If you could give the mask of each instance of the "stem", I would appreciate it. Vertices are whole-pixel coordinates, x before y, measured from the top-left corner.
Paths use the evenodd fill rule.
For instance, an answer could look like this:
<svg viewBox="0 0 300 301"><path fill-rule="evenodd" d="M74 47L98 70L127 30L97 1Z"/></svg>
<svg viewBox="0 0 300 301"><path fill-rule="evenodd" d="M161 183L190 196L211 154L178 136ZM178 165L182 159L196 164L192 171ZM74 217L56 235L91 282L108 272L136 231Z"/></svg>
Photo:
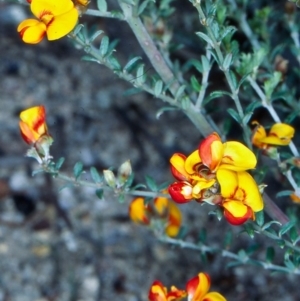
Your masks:
<svg viewBox="0 0 300 301"><path fill-rule="evenodd" d="M262 261L258 260L253 260L247 256L240 256L232 252L218 248L212 248L203 244L197 244L189 242L184 241L180 239L171 238L164 236L157 238L161 241L165 243L171 243L169 244L180 246L181 248L185 248L199 251L202 253L208 253L212 254L217 253L221 253L223 257L227 257L228 258L233 259L243 264L256 264L261 265L264 269L296 274L299 275L300 273L300 269L298 268L291 270L289 268Z"/></svg>
<svg viewBox="0 0 300 301"><path fill-rule="evenodd" d="M129 190L125 190L121 188L117 189L114 189L108 186L104 183L103 182L99 183L96 183L85 180L81 180L77 179L77 180L73 177L63 174L56 170L46 165L42 166L44 172L50 174L54 177L73 184L75 186L79 186L90 187L96 189L101 189L104 191L114 192L117 194L124 194L133 196L148 197L154 198L159 197L164 197L168 198L170 196L167 194L151 191Z"/></svg>
<svg viewBox="0 0 300 301"><path fill-rule="evenodd" d="M112 18L122 20L124 20L124 17L122 15L118 14L114 14L110 12L102 12L98 10L91 9L87 9L84 13L84 14L92 16L108 18Z"/></svg>

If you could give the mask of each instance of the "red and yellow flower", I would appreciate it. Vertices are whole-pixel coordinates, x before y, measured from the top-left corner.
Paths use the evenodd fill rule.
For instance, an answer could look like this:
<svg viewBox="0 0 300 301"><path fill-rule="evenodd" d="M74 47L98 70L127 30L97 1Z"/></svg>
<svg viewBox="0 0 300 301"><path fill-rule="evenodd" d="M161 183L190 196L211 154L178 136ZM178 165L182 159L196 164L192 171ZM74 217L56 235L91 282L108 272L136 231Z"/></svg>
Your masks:
<svg viewBox="0 0 300 301"><path fill-rule="evenodd" d="M148 225L150 224L152 220L157 219L161 220L164 224L166 234L171 237L175 237L178 235L181 225L182 220L182 216L180 211L178 207L171 201L166 198L162 197L155 198L153 204L145 204L145 200L141 197L136 197L131 203L129 207L129 215L132 221L143 224Z"/></svg>
<svg viewBox="0 0 300 301"><path fill-rule="evenodd" d="M178 203L186 203L195 200L199 202L205 202L223 207L225 216L229 222L236 225L241 224L250 218L254 218L254 213L263 209L263 203L257 185L254 180L246 170L255 168L257 161L253 152L241 143L236 141L231 141L223 143L217 133L213 133L200 143L199 148L187 157L180 153L176 153L170 158L171 167L171 171L177 182L170 185L168 191L173 200ZM248 188L250 186L254 193L250 192ZM227 180L228 173L230 176ZM244 194L240 194L243 190Z"/></svg>
<svg viewBox="0 0 300 301"><path fill-rule="evenodd" d="M216 292L209 292L210 286L210 278L208 274L204 273L199 273L198 275L189 280L186 284L186 290L180 290L173 286L171 288L169 292L165 286L159 281L154 281L149 291L148 297L149 301L179 301L186 297L188 301L227 301L220 293Z"/></svg>
<svg viewBox="0 0 300 301"><path fill-rule="evenodd" d="M255 219L254 212L260 212L263 208L263 201L258 187L255 181L249 173L245 172L236 172L228 170L220 170L217 176L218 181L220 185L222 198L223 196L222 206L224 210L224 215L228 222L234 225L239 225L244 223L249 219Z"/></svg>
<svg viewBox="0 0 300 301"><path fill-rule="evenodd" d="M226 301L226 300L222 295L217 292L209 292L210 287L210 283L211 283L209 275L205 273L199 273L198 275L188 281L186 285L186 289L188 296L188 301Z"/></svg>
<svg viewBox="0 0 300 301"><path fill-rule="evenodd" d="M48 40L56 40L66 35L73 30L78 20L79 13L73 2L70 0L61 0L57 1L49 0L30 0L30 7L32 12L37 19L26 19L20 23L17 29L23 41L30 44L34 44L38 43L42 40L45 35L47 35Z"/></svg>
<svg viewBox="0 0 300 301"><path fill-rule="evenodd" d="M267 149L271 146L286 146L290 143L292 138L293 138L295 132L294 128L287 124L281 123L277 123L273 125L267 135L265 128L256 121L252 122L252 124L256 125L252 138L252 143L258 148L263 149Z"/></svg>
<svg viewBox="0 0 300 301"><path fill-rule="evenodd" d="M169 292L168 292L167 288L163 286L161 282L157 280L153 282L149 291L148 297L149 301L178 301L182 300L182 298L186 297L186 291L177 289L175 286L172 286Z"/></svg>
<svg viewBox="0 0 300 301"><path fill-rule="evenodd" d="M48 131L45 119L46 114L45 113L45 107L43 106L35 106L37 107L32 107L21 112L19 125L20 125L21 134L25 142L29 144L33 144L37 142L42 136L47 135L48 135Z"/></svg>

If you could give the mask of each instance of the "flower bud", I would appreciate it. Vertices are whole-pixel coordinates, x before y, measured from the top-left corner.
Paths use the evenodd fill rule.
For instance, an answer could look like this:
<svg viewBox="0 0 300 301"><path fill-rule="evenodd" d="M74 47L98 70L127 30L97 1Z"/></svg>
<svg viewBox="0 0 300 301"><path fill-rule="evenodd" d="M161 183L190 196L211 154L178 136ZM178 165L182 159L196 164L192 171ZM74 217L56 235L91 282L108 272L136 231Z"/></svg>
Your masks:
<svg viewBox="0 0 300 301"><path fill-rule="evenodd" d="M116 186L116 179L114 173L110 170L104 170L103 172L104 178L109 187L115 188Z"/></svg>
<svg viewBox="0 0 300 301"><path fill-rule="evenodd" d="M121 165L118 170L118 180L121 185L125 183L130 175L132 174L132 169L131 165L130 160L128 160L121 164Z"/></svg>

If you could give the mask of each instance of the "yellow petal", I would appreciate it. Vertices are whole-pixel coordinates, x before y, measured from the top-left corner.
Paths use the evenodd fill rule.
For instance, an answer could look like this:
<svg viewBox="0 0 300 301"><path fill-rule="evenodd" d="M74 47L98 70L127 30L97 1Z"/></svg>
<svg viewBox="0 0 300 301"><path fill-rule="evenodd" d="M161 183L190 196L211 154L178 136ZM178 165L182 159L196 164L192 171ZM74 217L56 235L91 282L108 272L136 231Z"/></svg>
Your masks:
<svg viewBox="0 0 300 301"><path fill-rule="evenodd" d="M231 142L224 143L224 153L221 164L220 164L219 168L222 169L227 169L237 171L244 171L246 170L255 168L256 164L257 164L257 160L254 154L251 150L241 143L239 142L233 141L229 141Z"/></svg>
<svg viewBox="0 0 300 301"><path fill-rule="evenodd" d="M174 153L170 159L171 167L173 176L178 180L189 180L190 176L186 171L185 168L185 162L186 158L183 154L179 153Z"/></svg>
<svg viewBox="0 0 300 301"><path fill-rule="evenodd" d="M236 200L226 200L222 205L225 209L231 213L234 217L239 218L243 217L247 214L248 210L248 207L241 202Z"/></svg>
<svg viewBox="0 0 300 301"><path fill-rule="evenodd" d="M157 197L154 201L154 205L156 212L160 215L164 215L168 209L169 204L169 200L167 198L161 197Z"/></svg>
<svg viewBox="0 0 300 301"><path fill-rule="evenodd" d="M254 121L251 123L256 125L256 126L253 132L252 140L252 144L259 148L264 148L264 144L261 141L261 139L265 138L267 135L264 127L260 125L257 121Z"/></svg>
<svg viewBox="0 0 300 301"><path fill-rule="evenodd" d="M55 40L60 38L66 35L71 32L74 28L77 22L78 18L78 12L76 8L74 8L64 14L57 16L55 16L53 20L49 26L47 28L47 36L48 40Z"/></svg>
<svg viewBox="0 0 300 301"><path fill-rule="evenodd" d="M197 172L197 168L201 163L201 159L199 155L199 151L197 150L196 150L186 158L184 167L187 173L191 175Z"/></svg>
<svg viewBox="0 0 300 301"><path fill-rule="evenodd" d="M216 292L211 292L207 294L206 294L203 300L204 301L226 301L226 299L220 294Z"/></svg>
<svg viewBox="0 0 300 301"><path fill-rule="evenodd" d="M186 290L188 294L188 300L191 301L202 301L204 296L206 295L210 287L210 279L208 275L204 273L199 273L198 276L197 276L193 278L188 281L186 286Z"/></svg>
<svg viewBox="0 0 300 301"><path fill-rule="evenodd" d="M32 0L30 7L32 12L36 17L40 19L43 14L45 14L45 12L50 13L54 16L58 16L66 13L74 8L74 3L70 0Z"/></svg>
<svg viewBox="0 0 300 301"><path fill-rule="evenodd" d="M221 194L223 197L224 198L231 198L234 194L238 186L238 180L237 173L233 171L224 169L219 169L216 174L218 182L219 182L221 189Z"/></svg>
<svg viewBox="0 0 300 301"><path fill-rule="evenodd" d="M137 223L149 224L150 222L149 218L148 217L148 212L146 207L144 204L144 198L140 197L136 198L131 202L131 203L129 207L129 215L131 220Z"/></svg>
<svg viewBox="0 0 300 301"><path fill-rule="evenodd" d="M25 43L33 44L37 44L38 43L42 40L45 35L46 31L46 26L44 23L34 19L27 19L20 23L17 29L22 39Z"/></svg>
<svg viewBox="0 0 300 301"><path fill-rule="evenodd" d="M181 226L182 219L182 215L180 210L173 201L169 201L169 211L168 224L165 231L167 235L171 237L175 237L177 236Z"/></svg>
<svg viewBox="0 0 300 301"><path fill-rule="evenodd" d="M287 124L279 123L273 125L268 136L262 139L261 138L261 142L268 144L275 145L288 145L293 137L295 132L294 128Z"/></svg>
<svg viewBox="0 0 300 301"><path fill-rule="evenodd" d="M239 189L240 189L244 192L245 196L243 200L244 204L248 205L254 212L258 212L262 210L264 206L262 197L259 191L257 184L250 174L246 172L238 172L237 175L238 179L238 183Z"/></svg>

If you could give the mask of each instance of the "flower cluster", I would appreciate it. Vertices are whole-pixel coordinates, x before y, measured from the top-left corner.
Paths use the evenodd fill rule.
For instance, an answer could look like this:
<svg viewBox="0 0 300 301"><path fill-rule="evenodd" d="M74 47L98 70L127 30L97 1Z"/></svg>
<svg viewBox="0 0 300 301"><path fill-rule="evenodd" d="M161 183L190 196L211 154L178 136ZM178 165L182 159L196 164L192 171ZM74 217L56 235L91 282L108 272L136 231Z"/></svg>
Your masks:
<svg viewBox="0 0 300 301"><path fill-rule="evenodd" d="M41 164L48 161L51 157L49 151L49 149L53 141L52 137L49 135L48 130L45 119L46 119L45 106L36 106L25 110L20 113L20 119L21 119L19 124L22 137L26 143L32 145L32 148L27 152L27 156L35 158Z"/></svg>
<svg viewBox="0 0 300 301"><path fill-rule="evenodd" d="M139 197L134 199L131 203L129 207L129 215L132 221L145 225L149 225L159 221L163 224L164 228L166 234L171 237L175 237L178 235L181 225L182 218L181 213L178 207L171 201L163 197L159 197L155 198L153 203L145 204L145 198Z"/></svg>
<svg viewBox="0 0 300 301"><path fill-rule="evenodd" d="M217 133L213 133L202 141L197 149L187 157L180 153L176 153L170 158L171 168L171 172L177 181L169 186L169 193L175 202L180 203L186 203L194 200L220 206L223 208L225 217L232 225L241 225L249 219L255 219L254 212L260 212L263 208L263 201L256 182L246 170L255 168L257 161L253 152L241 143L234 141L223 143Z"/></svg>
<svg viewBox="0 0 300 301"><path fill-rule="evenodd" d="M210 278L208 274L204 273L199 273L198 275L189 280L186 284L186 290L180 290L173 286L171 288L169 292L160 281L154 281L149 291L149 296L148 294L149 301L179 301L186 297L187 297L188 301L227 301L222 295L217 292L209 292L210 286Z"/></svg>
<svg viewBox="0 0 300 301"><path fill-rule="evenodd" d="M51 0L27 0L30 4L30 8L33 14L38 19L26 19L20 23L17 29L23 41L30 44L37 44L47 35L48 40L56 40L65 36L73 30L78 20L78 18L82 11L82 7L88 6L88 1L84 0L78 0L74 2L70 0L61 0L57 1Z"/></svg>

